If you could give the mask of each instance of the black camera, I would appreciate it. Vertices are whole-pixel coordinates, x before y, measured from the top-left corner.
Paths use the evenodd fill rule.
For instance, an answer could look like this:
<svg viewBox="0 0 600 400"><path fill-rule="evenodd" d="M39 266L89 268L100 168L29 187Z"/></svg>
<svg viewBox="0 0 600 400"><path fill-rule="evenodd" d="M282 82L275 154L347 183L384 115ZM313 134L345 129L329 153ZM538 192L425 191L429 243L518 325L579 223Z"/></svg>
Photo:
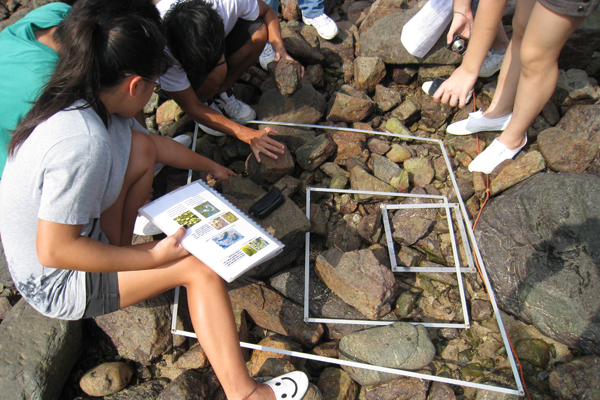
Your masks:
<svg viewBox="0 0 600 400"><path fill-rule="evenodd" d="M464 55L466 51L469 40L469 39L465 37L455 33L453 39L451 43L446 45L446 48L460 55Z"/></svg>

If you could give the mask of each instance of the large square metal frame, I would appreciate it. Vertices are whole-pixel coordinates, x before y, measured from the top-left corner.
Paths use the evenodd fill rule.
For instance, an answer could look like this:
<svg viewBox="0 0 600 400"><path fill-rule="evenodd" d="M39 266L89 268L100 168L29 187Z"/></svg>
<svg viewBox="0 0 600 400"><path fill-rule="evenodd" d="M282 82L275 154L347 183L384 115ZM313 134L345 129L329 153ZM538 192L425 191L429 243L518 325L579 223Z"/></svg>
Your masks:
<svg viewBox="0 0 600 400"><path fill-rule="evenodd" d="M437 204L438 207L445 208L450 219L450 207L455 211L464 246L470 250L466 251L469 268L461 268L456 259L457 251L454 235L452 241L456 267L446 267L457 274L457 279L462 289L462 279L461 272L471 272L473 259L469 256L471 251L475 254L483 280L491 302L495 317L511 367L517 388L514 389L425 374L411 371L384 367L311 354L268 347L244 342L240 342L241 347L250 349L270 352L343 366L361 368L398 375L491 391L521 396L525 394L522 383L511 348L485 266L473 232L473 228L459 190L450 162L448 155L442 140L376 131L308 124L302 124L267 121L248 121L255 124L289 126L310 129L333 130L364 133L370 135L389 136L411 141L420 141L438 144L445 161L454 190L457 195L458 204L448 203L447 197L439 196L444 201L443 205ZM309 231L306 235L305 290L305 322L330 322L354 324L372 323L374 325L386 325L398 321L363 321L357 322L350 320L316 319L310 318L308 314L308 287L310 236ZM179 296L180 291L178 286L175 291L172 315L171 333L192 338L198 338L194 332L177 329L176 324L177 320ZM307 188L307 217L310 217L310 191L329 191L329 189L317 188ZM464 287L461 291L461 301L465 318L464 328L468 329L468 314L465 310ZM196 123L193 138L192 149L195 150L197 139L198 127ZM466 232L464 236L460 226L466 220ZM386 204L381 210L387 213L387 209L393 209ZM429 208L431 203L424 203L420 208ZM188 183L191 182L192 170L188 174ZM407 196L431 198L429 195ZM450 272L444 268L434 272ZM386 236L391 240L391 233L386 231ZM421 266L416 272L425 271ZM384 218L384 225L386 220L389 226L389 218ZM390 259L394 261L395 257L390 253ZM375 192L380 195L391 193ZM404 269L396 272L409 272ZM424 323L414 322L416 324L429 325ZM442 323L435 327L444 327ZM396 269L403 268L396 265Z"/></svg>

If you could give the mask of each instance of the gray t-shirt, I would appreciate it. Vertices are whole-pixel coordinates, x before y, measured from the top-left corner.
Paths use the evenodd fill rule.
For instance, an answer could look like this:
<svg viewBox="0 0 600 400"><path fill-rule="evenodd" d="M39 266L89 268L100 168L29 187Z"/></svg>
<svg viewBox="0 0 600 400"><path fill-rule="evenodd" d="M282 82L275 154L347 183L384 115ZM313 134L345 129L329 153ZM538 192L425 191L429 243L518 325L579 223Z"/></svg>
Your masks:
<svg viewBox="0 0 600 400"><path fill-rule="evenodd" d="M46 316L70 320L82 318L86 301L85 272L45 267L39 263L36 248L38 219L69 225L83 225L82 234L107 243L105 235L101 232L98 220L102 212L115 202L120 192L128 162L131 145L131 129L134 125L133 121L112 115L107 129L92 108L60 111L34 129L29 137L8 160L0 185L0 229L10 272L17 288L25 299L38 311ZM80 105L85 103L77 102L73 105Z"/></svg>

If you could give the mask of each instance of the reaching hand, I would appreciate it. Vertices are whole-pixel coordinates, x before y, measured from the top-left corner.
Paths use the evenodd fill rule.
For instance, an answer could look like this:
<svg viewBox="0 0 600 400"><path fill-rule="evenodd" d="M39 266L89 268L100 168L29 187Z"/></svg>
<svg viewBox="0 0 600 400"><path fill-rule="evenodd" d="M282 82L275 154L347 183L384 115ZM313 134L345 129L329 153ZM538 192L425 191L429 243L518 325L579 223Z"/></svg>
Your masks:
<svg viewBox="0 0 600 400"><path fill-rule="evenodd" d="M473 88L477 79L477 74L473 75L467 72L462 67L458 67L454 72L450 77L450 78L443 82L433 96L434 101L449 105L454 107L458 105L460 108L464 107L469 93Z"/></svg>
<svg viewBox="0 0 600 400"><path fill-rule="evenodd" d="M270 137L269 134L278 134L278 131L272 127L268 127L261 130L255 130L247 129L243 137L237 136L246 143L250 144L252 151L258 162L261 162L260 153L262 153L276 160L279 157L274 153L284 154L284 145Z"/></svg>
<svg viewBox="0 0 600 400"><path fill-rule="evenodd" d="M148 251L152 254L156 260L156 265L159 266L175 261L189 254L189 253L180 243L186 233L186 229L182 226L176 233L163 239L157 243L155 247Z"/></svg>
<svg viewBox="0 0 600 400"><path fill-rule="evenodd" d="M231 170L219 164L216 164L216 166L213 171L210 172L209 176L210 176L218 181L224 182L227 183L229 182L229 177L232 176L237 176L237 174Z"/></svg>
<svg viewBox="0 0 600 400"><path fill-rule="evenodd" d="M447 44L450 44L453 40L454 34L458 34L467 38L470 38L472 26L474 21L473 16L471 12L464 14L463 16L461 13L455 13L447 35Z"/></svg>

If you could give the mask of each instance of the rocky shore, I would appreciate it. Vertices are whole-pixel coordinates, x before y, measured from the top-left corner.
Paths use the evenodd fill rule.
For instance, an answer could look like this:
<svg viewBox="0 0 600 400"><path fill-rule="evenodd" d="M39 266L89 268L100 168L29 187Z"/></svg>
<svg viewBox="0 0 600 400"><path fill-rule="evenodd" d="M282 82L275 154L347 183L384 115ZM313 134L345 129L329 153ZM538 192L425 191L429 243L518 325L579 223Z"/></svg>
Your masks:
<svg viewBox="0 0 600 400"><path fill-rule="evenodd" d="M227 137L199 136L197 151L236 171L240 175L218 189L243 211L275 185L287 201L260 223L286 245L284 252L229 285L241 340L269 347L361 362L498 387L516 388L511 367L483 280L477 273L462 274L471 329L427 328L409 322L461 323L464 319L456 274L418 271L424 267L455 267L451 231L457 236L460 265L468 265L458 225L449 224L443 209L394 209L390 214L397 264L413 267L414 272L392 272L380 203L423 204L425 199L311 192L310 219L306 217L306 190L311 187L447 196L451 203L461 198L473 223L483 207L475 232L507 333L522 367L523 377L531 399L600 399L600 222L600 88L600 11L588 18L567 43L560 57L560 79L553 97L528 130L529 143L515 159L504 162L490 175L468 172L467 164L499 134L485 131L478 136L446 136L446 125L466 117L474 105L485 110L493 94L497 77L478 80L475 99L463 109L439 105L420 89L422 83L438 76L449 76L461 59L438 43L423 60L409 55L400 42L400 30L422 3L404 0L326 1L326 11L338 22L339 36L330 42L320 38L313 27L302 25L295 0L281 1L282 32L287 50L307 71L300 82L287 65L273 66L269 72L253 66L234 87L235 96L256 108L259 120L318 125L322 128L276 126L287 152L276 161L266 157L258 164L247 145ZM0 399L226 399L197 340L171 333L172 292L93 320L69 322L43 318L22 300L10 280L2 253L0 261ZM268 352L245 350L251 376L264 377L299 369L308 373L312 385L304 399L412 399L435 400L468 399L517 399L514 395L302 359ZM156 93L145 108L148 127L167 137L191 133L194 124L175 103ZM392 325L375 327L332 322L308 323L304 321L304 268L306 254L310 268L309 312L315 318L395 321ZM0 30L44 1L10 0L0 4ZM155 196L184 185L188 172L167 167L155 178ZM453 186L440 146L417 138L439 138L449 156L458 191ZM178 329L192 330L183 294L177 318ZM514 3L509 2L504 21L508 34ZM305 233L311 231L310 251L305 252ZM408 135L406 139L381 133ZM134 237L138 243L152 238Z"/></svg>

